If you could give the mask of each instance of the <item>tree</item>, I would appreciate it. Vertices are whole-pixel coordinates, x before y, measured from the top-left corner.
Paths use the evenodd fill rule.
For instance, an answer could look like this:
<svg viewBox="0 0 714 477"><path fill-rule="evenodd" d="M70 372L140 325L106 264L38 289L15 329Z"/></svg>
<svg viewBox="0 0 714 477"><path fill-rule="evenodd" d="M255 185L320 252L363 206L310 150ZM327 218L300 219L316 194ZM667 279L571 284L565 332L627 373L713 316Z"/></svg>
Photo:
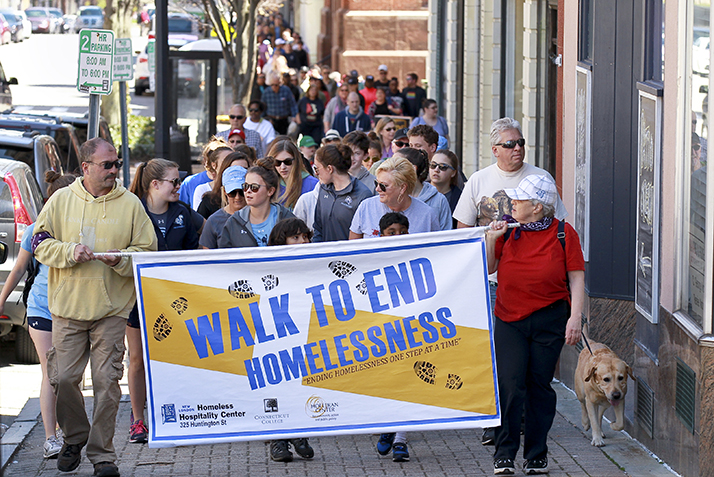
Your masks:
<svg viewBox="0 0 714 477"><path fill-rule="evenodd" d="M244 103L244 100L249 99L256 71L257 58L255 25L258 8L264 0L201 0L206 17L220 42L226 63L229 83L232 87L232 99L235 104Z"/></svg>

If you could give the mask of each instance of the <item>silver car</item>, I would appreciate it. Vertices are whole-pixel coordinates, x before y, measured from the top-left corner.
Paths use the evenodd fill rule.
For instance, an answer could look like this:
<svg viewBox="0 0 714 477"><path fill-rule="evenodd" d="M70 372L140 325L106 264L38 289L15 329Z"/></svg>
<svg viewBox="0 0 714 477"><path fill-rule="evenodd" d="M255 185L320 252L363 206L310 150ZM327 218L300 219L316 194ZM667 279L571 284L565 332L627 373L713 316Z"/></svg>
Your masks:
<svg viewBox="0 0 714 477"><path fill-rule="evenodd" d="M102 8L95 6L84 6L79 9L74 26L74 31L77 32L84 28L90 28L99 29L103 28L104 22L104 14Z"/></svg>

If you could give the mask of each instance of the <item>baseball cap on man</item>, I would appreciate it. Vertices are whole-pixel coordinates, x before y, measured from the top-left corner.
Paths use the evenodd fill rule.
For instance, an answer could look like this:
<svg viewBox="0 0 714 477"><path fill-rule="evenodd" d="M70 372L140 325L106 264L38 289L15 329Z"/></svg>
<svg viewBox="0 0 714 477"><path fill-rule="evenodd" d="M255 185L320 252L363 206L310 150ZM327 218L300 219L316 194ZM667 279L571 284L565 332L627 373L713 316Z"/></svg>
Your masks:
<svg viewBox="0 0 714 477"><path fill-rule="evenodd" d="M245 181L246 172L247 172L245 168L241 166L231 166L226 168L222 175L222 182L226 195L238 189L242 188Z"/></svg>
<svg viewBox="0 0 714 477"><path fill-rule="evenodd" d="M408 136L407 131L408 133L408 128L403 128L396 131L393 140L397 140L405 138L409 137Z"/></svg>
<svg viewBox="0 0 714 477"><path fill-rule="evenodd" d="M351 85L355 85L359 84L358 78L356 77L349 77L347 81L348 84Z"/></svg>
<svg viewBox="0 0 714 477"><path fill-rule="evenodd" d="M304 136L303 136L299 143L299 147L317 147L317 143L315 141L311 136L307 135L306 135Z"/></svg>
<svg viewBox="0 0 714 477"><path fill-rule="evenodd" d="M547 176L534 174L526 177L520 182L517 188L504 190L505 194L510 198L514 200L537 200L545 205L554 206L557 200L558 195L555 183Z"/></svg>
<svg viewBox="0 0 714 477"><path fill-rule="evenodd" d="M388 71L388 69L387 65L383 64L379 66L378 71Z"/></svg>
<svg viewBox="0 0 714 477"><path fill-rule="evenodd" d="M237 128L232 130L231 130L228 136L228 138L236 134L239 135L245 142L245 133L241 130Z"/></svg>
<svg viewBox="0 0 714 477"><path fill-rule="evenodd" d="M329 129L326 133L323 139L329 141L335 140L339 140L342 138L341 137L338 131L334 129Z"/></svg>

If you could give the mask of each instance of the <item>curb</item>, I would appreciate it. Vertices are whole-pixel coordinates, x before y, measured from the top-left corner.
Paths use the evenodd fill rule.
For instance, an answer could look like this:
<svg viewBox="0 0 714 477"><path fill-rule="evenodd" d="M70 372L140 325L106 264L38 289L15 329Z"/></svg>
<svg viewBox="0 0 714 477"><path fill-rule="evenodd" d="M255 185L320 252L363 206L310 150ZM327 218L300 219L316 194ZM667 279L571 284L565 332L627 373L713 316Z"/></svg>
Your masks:
<svg viewBox="0 0 714 477"><path fill-rule="evenodd" d="M21 445L30 433L39 422L39 418L41 414L39 398L30 398L27 402L11 426L5 433L0 440L0 473L4 472L5 468Z"/></svg>

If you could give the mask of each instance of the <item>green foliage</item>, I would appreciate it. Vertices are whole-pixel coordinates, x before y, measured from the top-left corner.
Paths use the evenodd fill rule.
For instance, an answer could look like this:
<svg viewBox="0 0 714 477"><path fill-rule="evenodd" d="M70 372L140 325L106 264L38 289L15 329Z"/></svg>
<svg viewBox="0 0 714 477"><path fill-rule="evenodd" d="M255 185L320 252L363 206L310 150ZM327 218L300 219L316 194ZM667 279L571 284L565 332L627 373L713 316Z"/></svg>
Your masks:
<svg viewBox="0 0 714 477"><path fill-rule="evenodd" d="M155 125L153 118L133 115L128 115L128 136L130 152L130 160L133 162L140 162L152 159L155 155L154 139ZM111 124L110 128L117 150L121 149L122 138L121 133L121 128L119 124Z"/></svg>

